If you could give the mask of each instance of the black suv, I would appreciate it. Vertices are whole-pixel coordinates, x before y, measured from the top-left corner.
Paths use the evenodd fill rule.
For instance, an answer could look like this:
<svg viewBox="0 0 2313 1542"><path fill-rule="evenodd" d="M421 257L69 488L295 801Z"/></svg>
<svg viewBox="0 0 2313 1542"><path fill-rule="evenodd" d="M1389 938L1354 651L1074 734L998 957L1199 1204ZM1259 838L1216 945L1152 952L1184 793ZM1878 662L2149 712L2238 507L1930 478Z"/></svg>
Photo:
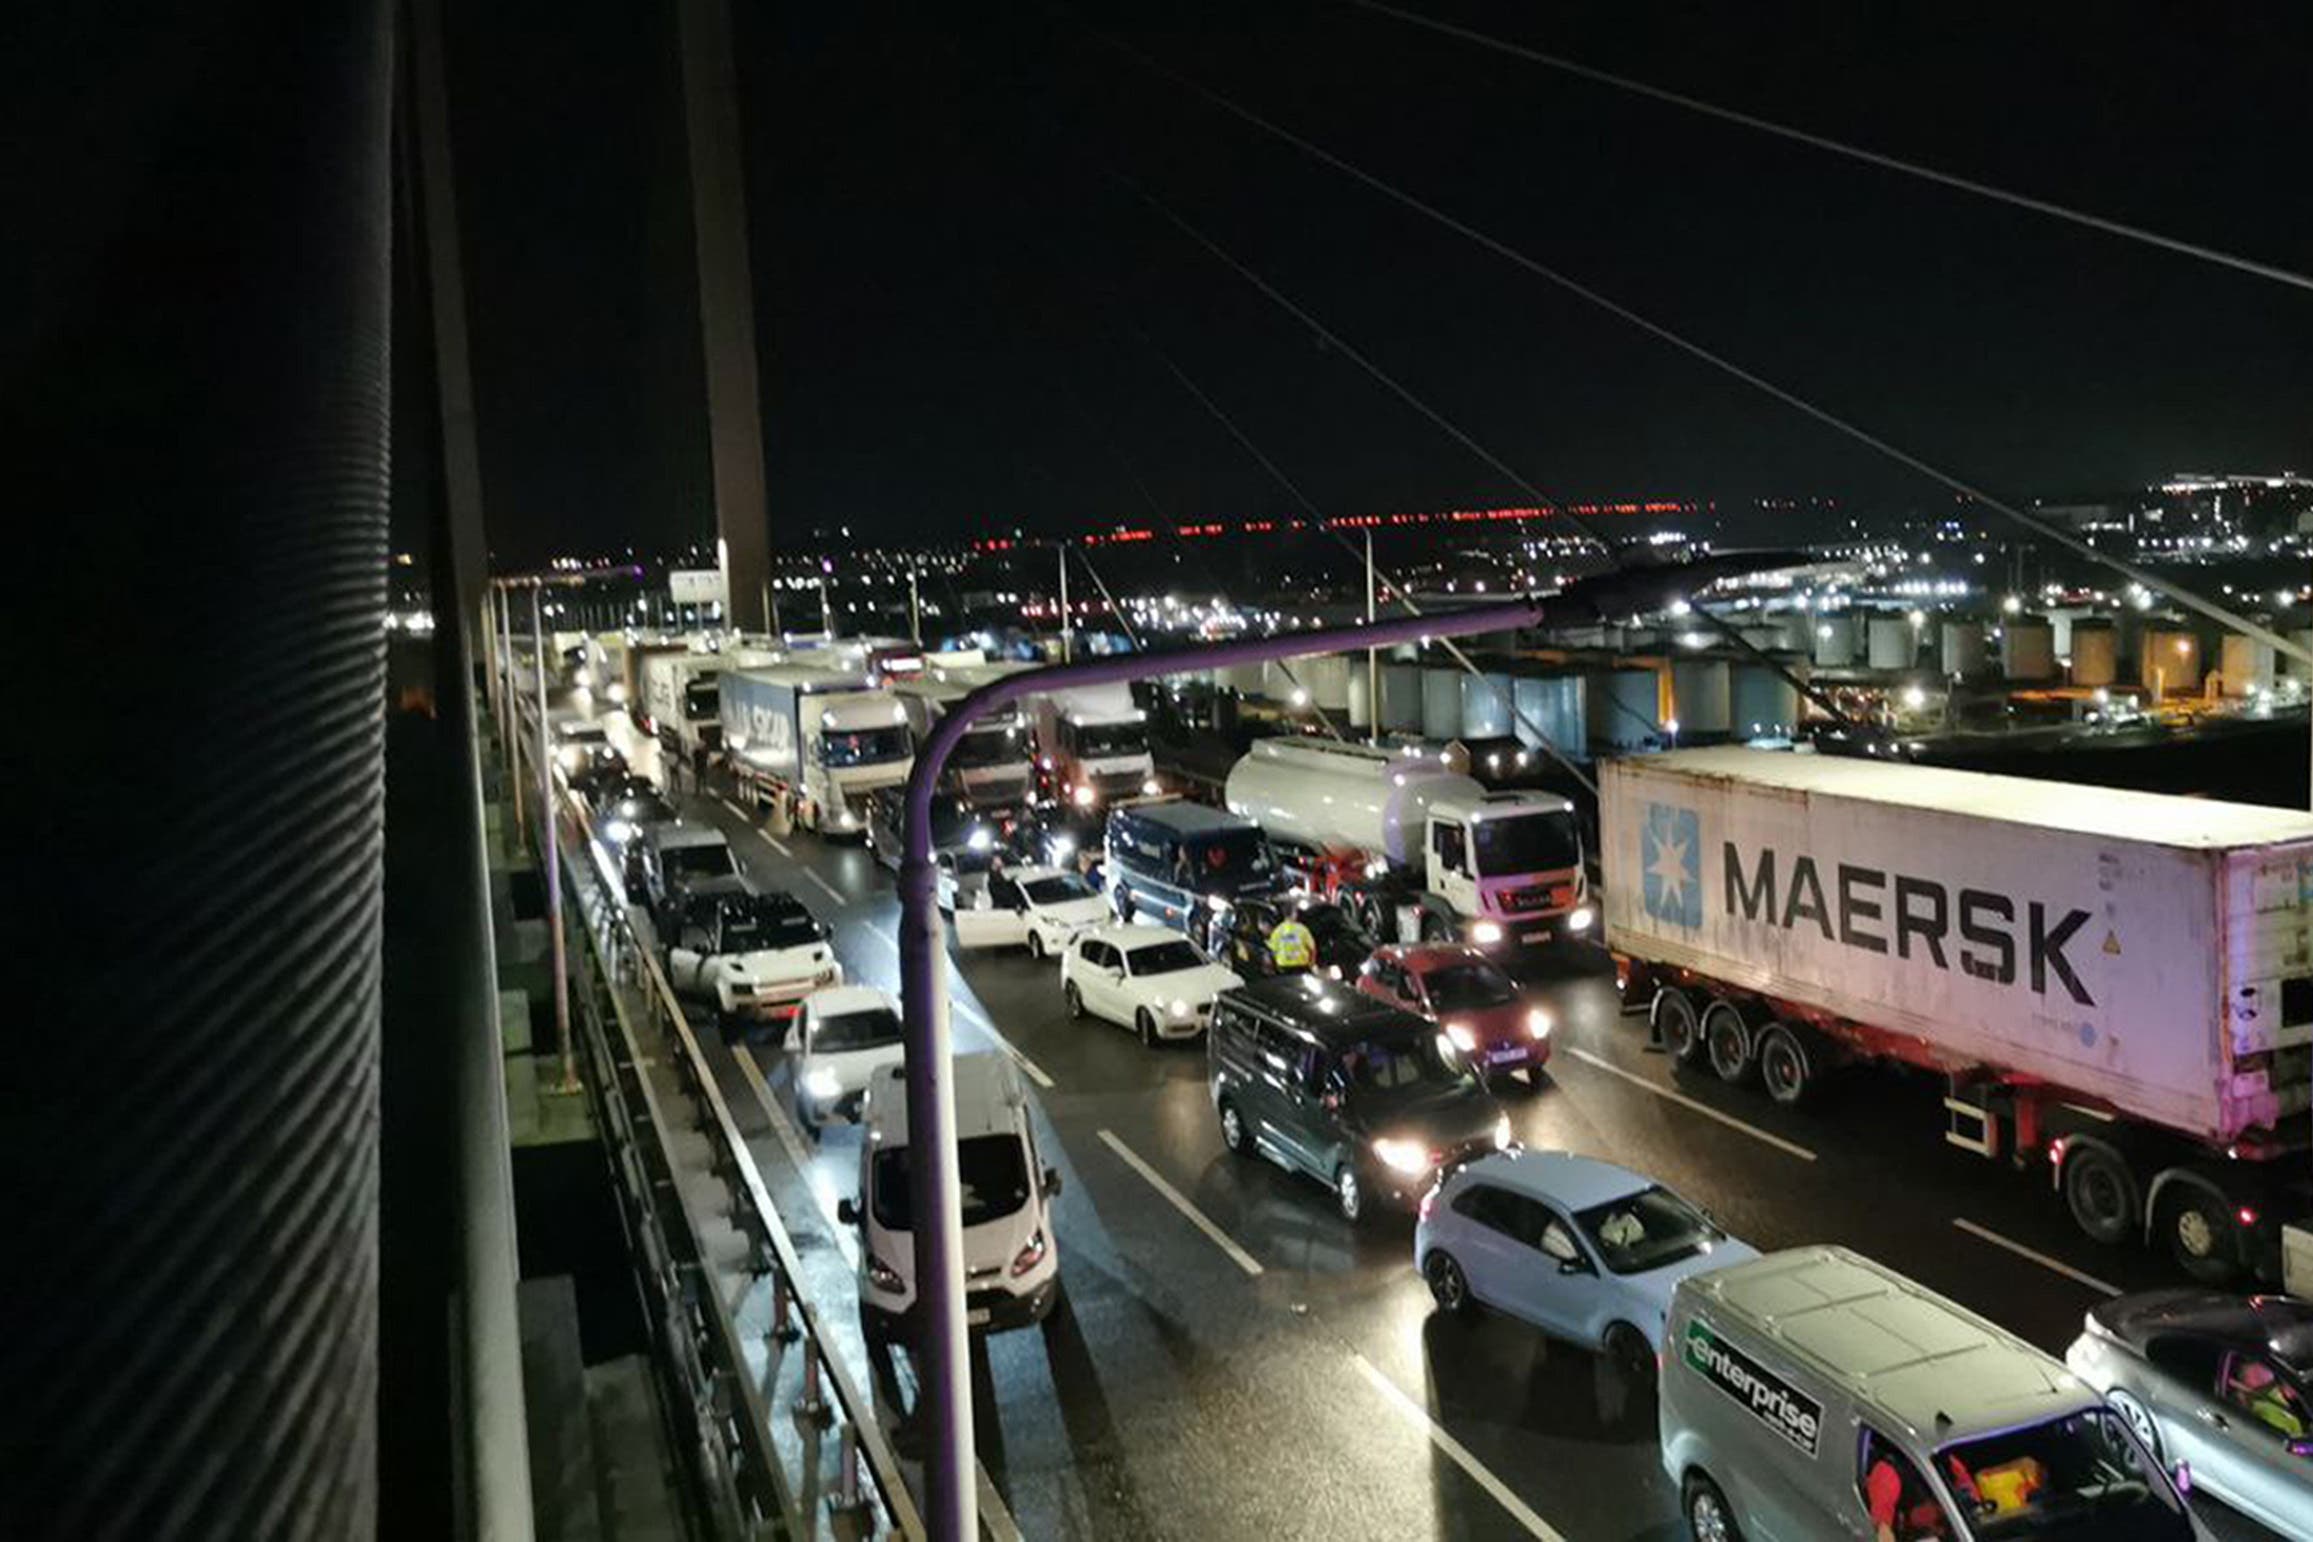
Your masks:
<svg viewBox="0 0 2313 1542"><path fill-rule="evenodd" d="M1344 1218L1357 1221L1376 1197L1409 1208L1448 1167L1509 1144L1509 1122L1474 1070L1432 1023L1318 975L1303 973L1263 980L1220 995L1208 1038L1208 1077L1224 1141L1238 1155L1259 1154L1329 1185Z"/></svg>

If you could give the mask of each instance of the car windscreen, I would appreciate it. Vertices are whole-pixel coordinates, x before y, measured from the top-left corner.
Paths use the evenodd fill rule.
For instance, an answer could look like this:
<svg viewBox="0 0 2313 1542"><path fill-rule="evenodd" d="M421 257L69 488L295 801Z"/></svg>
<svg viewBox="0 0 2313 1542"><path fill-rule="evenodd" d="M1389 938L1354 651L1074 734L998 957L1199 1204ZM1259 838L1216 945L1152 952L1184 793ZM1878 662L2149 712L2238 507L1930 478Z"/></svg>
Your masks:
<svg viewBox="0 0 2313 1542"><path fill-rule="evenodd" d="M965 733L951 751L947 764L954 768L974 769L1018 763L1024 767L1029 757L1026 739L1016 725L977 728Z"/></svg>
<svg viewBox="0 0 2313 1542"><path fill-rule="evenodd" d="M2044 1423L1945 1445L1935 1456L1940 1474L1959 1500L1966 1535L1980 1542L2032 1539L2036 1542L2186 1542L2197 1534L2167 1480L2111 1411L2098 1407Z"/></svg>
<svg viewBox="0 0 2313 1542"><path fill-rule="evenodd" d="M606 731L599 723L568 723L558 729L558 736L563 742L571 744L592 743L603 743L607 741Z"/></svg>
<svg viewBox="0 0 2313 1542"><path fill-rule="evenodd" d="M1440 1013L1483 1009L1513 1003L1519 998L1516 987L1505 971L1489 961L1472 959L1430 970L1422 976L1432 1007Z"/></svg>
<svg viewBox="0 0 2313 1542"><path fill-rule="evenodd" d="M1145 753L1148 749L1145 724L1138 722L1112 723L1071 725L1071 736L1077 755L1087 758L1111 758Z"/></svg>
<svg viewBox="0 0 2313 1542"><path fill-rule="evenodd" d="M1609 1270L1617 1274L1641 1273L1687 1259L1715 1245L1725 1235L1694 1207L1670 1191L1657 1187L1576 1213L1575 1219Z"/></svg>
<svg viewBox="0 0 2313 1542"><path fill-rule="evenodd" d="M904 1031L900 1017L889 1008L877 1007L817 1017L811 1031L809 1047L813 1053L844 1053L900 1044Z"/></svg>
<svg viewBox="0 0 2313 1542"><path fill-rule="evenodd" d="M1018 1135L1001 1133L966 1138L958 1146L962 1201L962 1223L967 1228L1017 1213L1028 1201L1032 1193L1024 1142ZM873 1161L871 1207L878 1224L888 1231L909 1231L912 1223L909 1201L907 1147L878 1152Z"/></svg>
<svg viewBox="0 0 2313 1542"><path fill-rule="evenodd" d="M1566 869L1576 866L1580 859L1579 838L1572 814L1560 810L1512 815L1497 815L1474 822L1474 843L1478 877L1502 877Z"/></svg>
<svg viewBox="0 0 2313 1542"><path fill-rule="evenodd" d="M1426 1031L1366 1039L1344 1049L1339 1056L1353 1098L1369 1101L1394 1101L1446 1091L1473 1090L1478 1086L1474 1072L1439 1034Z"/></svg>
<svg viewBox="0 0 2313 1542"><path fill-rule="evenodd" d="M909 758L913 749L912 736L906 726L896 726L855 730L828 730L822 738L822 754L825 765L835 767L881 764Z"/></svg>
<svg viewBox="0 0 2313 1542"><path fill-rule="evenodd" d="M711 844L667 847L662 849L661 859L664 870L671 879L692 880L728 876L736 871L730 849L726 844Z"/></svg>
<svg viewBox="0 0 2313 1542"><path fill-rule="evenodd" d="M743 911L729 915L724 928L724 943L727 950L735 952L795 947L823 940L826 935L825 929L807 912L799 908Z"/></svg>
<svg viewBox="0 0 2313 1542"><path fill-rule="evenodd" d="M1136 978L1171 973L1200 968L1207 962L1189 942L1176 940L1156 943L1132 949L1128 953L1130 974Z"/></svg>
<svg viewBox="0 0 2313 1542"><path fill-rule="evenodd" d="M1099 892L1085 879L1079 875L1071 873L1051 876L1022 884L1023 891L1030 902L1039 905L1057 905L1093 897Z"/></svg>
<svg viewBox="0 0 2313 1542"><path fill-rule="evenodd" d="M720 709L720 688L718 679L711 675L691 682L685 687L685 712L691 721L716 719Z"/></svg>

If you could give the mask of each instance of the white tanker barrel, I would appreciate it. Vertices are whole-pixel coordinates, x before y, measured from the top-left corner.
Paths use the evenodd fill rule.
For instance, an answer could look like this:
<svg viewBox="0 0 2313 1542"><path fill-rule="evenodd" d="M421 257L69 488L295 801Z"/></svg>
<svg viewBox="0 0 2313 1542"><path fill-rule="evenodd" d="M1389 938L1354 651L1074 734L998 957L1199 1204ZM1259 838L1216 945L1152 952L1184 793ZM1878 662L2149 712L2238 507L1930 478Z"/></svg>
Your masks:
<svg viewBox="0 0 2313 1542"><path fill-rule="evenodd" d="M1429 806L1440 799L1477 803L1485 790L1469 777L1453 773L1439 763L1360 747L1291 739L1261 740L1231 768L1224 789L1229 811L1254 822L1274 838L1322 847L1347 847L1383 855L1394 865L1419 868Z"/></svg>

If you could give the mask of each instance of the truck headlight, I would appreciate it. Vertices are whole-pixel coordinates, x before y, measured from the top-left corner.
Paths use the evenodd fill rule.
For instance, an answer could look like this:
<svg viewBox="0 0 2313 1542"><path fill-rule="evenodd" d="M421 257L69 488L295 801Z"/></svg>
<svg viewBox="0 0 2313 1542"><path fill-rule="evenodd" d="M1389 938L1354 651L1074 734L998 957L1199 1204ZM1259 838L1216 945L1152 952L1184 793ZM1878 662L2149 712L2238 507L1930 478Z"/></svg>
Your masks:
<svg viewBox="0 0 2313 1542"><path fill-rule="evenodd" d="M1493 1132L1493 1143L1497 1149L1506 1149L1512 1144L1513 1136L1512 1128L1509 1118L1505 1113L1498 1120Z"/></svg>
<svg viewBox="0 0 2313 1542"><path fill-rule="evenodd" d="M1421 1143L1407 1139L1384 1137L1371 1141L1373 1156L1385 1166L1397 1172L1408 1175L1418 1175L1428 1170L1431 1165L1429 1150Z"/></svg>
<svg viewBox="0 0 2313 1542"><path fill-rule="evenodd" d="M842 1089L840 1079L833 1070L822 1067L807 1072L802 1079L803 1090L811 1097L821 1102L831 1102L841 1094Z"/></svg>
<svg viewBox="0 0 2313 1542"><path fill-rule="evenodd" d="M1093 787L1088 784L1079 784L1072 789L1071 797L1074 804L1080 808L1090 808L1095 803L1097 795Z"/></svg>
<svg viewBox="0 0 2313 1542"><path fill-rule="evenodd" d="M1538 1040L1547 1038L1551 1032L1552 1022L1548 1013L1540 1008L1534 1008L1526 1016L1526 1030L1531 1038Z"/></svg>
<svg viewBox="0 0 2313 1542"><path fill-rule="evenodd" d="M848 808L841 811L837 816L837 823L840 828L855 828L859 822L857 815Z"/></svg>
<svg viewBox="0 0 2313 1542"><path fill-rule="evenodd" d="M1141 788L1143 795L1153 797L1159 795L1162 790L1160 782L1152 776L1144 781Z"/></svg>
<svg viewBox="0 0 2313 1542"><path fill-rule="evenodd" d="M1570 912L1567 919L1567 929L1571 932L1579 932L1586 931L1595 923L1596 917L1593 907L1583 904Z"/></svg>
<svg viewBox="0 0 2313 1542"><path fill-rule="evenodd" d="M1504 935L1502 927L1493 921L1482 920L1475 923L1471 929L1471 936L1474 942L1482 946L1499 943Z"/></svg>
<svg viewBox="0 0 2313 1542"><path fill-rule="evenodd" d="M636 832L635 826L624 819L612 819L605 824L605 838L615 845L624 845Z"/></svg>

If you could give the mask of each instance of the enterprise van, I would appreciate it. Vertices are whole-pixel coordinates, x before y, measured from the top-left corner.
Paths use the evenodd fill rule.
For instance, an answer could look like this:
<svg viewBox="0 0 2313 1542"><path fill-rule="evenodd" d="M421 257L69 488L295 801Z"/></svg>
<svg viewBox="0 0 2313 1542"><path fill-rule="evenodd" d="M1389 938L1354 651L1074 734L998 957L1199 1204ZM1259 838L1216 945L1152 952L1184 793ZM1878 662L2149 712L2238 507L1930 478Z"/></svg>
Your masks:
<svg viewBox="0 0 2313 1542"><path fill-rule="evenodd" d="M1259 826L1232 814L1178 799L1115 806L1107 821L1105 877L1118 919L1129 923L1138 920L1186 931L1201 946L1208 942L1211 920L1241 898L1280 893L1283 879Z"/></svg>
<svg viewBox="0 0 2313 1542"><path fill-rule="evenodd" d="M1674 1294L1659 1380L1660 1447L1695 1542L1808 1542L1818 1538L2063 1542L2190 1542L2205 1536L2165 1472L2118 1415L2055 1358L1885 1267L1840 1247L1820 1246L1779 1252L1681 1281Z"/></svg>
<svg viewBox="0 0 2313 1542"><path fill-rule="evenodd" d="M953 1063L955 1116L961 1183L967 1326L973 1332L998 1331L1037 1324L1050 1314L1060 1294L1059 1259L1049 1206L1062 1184L1057 1170L1041 1167L1024 1091L1009 1060L992 1052L957 1056ZM870 1342L913 1342L917 1300L909 1175L908 1095L903 1066L890 1065L872 1075L863 1101L860 1199L839 1201L839 1220L861 1228L861 1325Z"/></svg>

